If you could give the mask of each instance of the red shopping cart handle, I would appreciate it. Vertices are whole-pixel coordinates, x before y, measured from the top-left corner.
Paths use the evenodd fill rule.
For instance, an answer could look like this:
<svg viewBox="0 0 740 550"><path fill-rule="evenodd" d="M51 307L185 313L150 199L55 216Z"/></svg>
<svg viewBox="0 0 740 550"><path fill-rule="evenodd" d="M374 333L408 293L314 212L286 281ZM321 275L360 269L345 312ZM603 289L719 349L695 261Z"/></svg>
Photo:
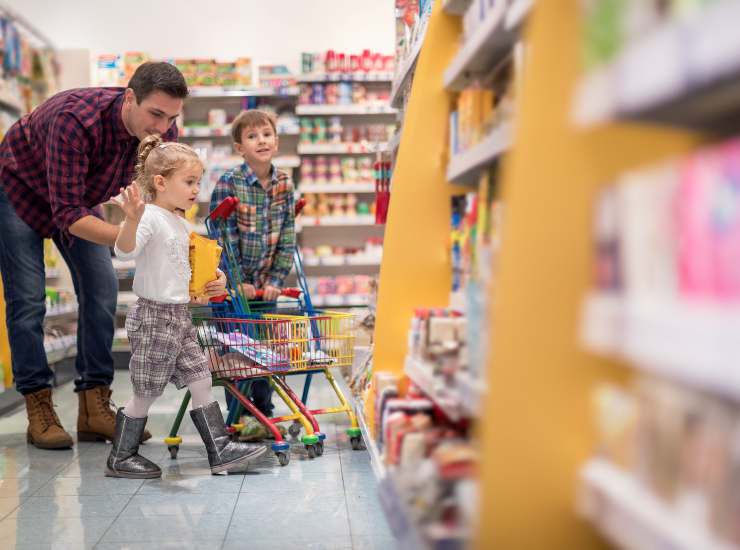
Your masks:
<svg viewBox="0 0 740 550"><path fill-rule="evenodd" d="M213 297L210 298L210 302L213 303L223 303L228 298L228 294L224 294L224 295Z"/></svg>
<svg viewBox="0 0 740 550"><path fill-rule="evenodd" d="M301 290L298 288L285 288L281 290L281 296L292 298L299 298L301 294ZM259 300L263 298L265 290L261 289L256 290L255 299Z"/></svg>
<svg viewBox="0 0 740 550"><path fill-rule="evenodd" d="M236 208L239 203L239 199L236 197L230 196L232 197L227 197L210 213L208 217L213 220L222 219L224 220L230 217Z"/></svg>
<svg viewBox="0 0 740 550"><path fill-rule="evenodd" d="M306 205L306 199L304 198L300 198L295 204L295 216L298 216Z"/></svg>

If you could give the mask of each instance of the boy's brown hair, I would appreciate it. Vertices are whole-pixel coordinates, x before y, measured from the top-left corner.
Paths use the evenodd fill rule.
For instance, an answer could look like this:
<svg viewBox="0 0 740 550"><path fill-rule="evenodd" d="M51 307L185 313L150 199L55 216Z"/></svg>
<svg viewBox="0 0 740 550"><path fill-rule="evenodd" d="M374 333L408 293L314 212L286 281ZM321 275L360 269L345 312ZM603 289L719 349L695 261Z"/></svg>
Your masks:
<svg viewBox="0 0 740 550"><path fill-rule="evenodd" d="M244 129L248 129L257 128L269 124L277 135L276 124L273 116L268 112L256 109L244 110L233 120L232 124L231 133L234 143L241 143L242 133Z"/></svg>

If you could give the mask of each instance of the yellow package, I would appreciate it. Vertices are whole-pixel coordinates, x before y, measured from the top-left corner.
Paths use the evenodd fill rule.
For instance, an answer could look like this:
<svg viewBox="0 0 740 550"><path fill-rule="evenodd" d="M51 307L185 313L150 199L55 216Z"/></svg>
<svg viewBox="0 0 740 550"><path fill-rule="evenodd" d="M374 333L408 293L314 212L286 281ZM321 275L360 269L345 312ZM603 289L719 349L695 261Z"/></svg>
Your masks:
<svg viewBox="0 0 740 550"><path fill-rule="evenodd" d="M192 273L189 288L190 295L196 297L200 297L205 295L205 286L210 282L217 278L216 271L219 265L222 249L216 241L201 236L194 233L190 233L189 258Z"/></svg>

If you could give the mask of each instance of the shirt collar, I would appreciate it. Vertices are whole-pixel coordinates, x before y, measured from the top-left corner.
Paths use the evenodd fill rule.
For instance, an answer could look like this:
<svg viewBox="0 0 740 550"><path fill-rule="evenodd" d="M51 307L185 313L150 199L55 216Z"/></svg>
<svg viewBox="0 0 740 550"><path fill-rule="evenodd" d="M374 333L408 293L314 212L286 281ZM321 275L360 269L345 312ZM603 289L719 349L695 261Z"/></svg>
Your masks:
<svg viewBox="0 0 740 550"><path fill-rule="evenodd" d="M136 137L130 135L123 122L121 111L124 99L125 91L124 89L118 98L114 101L110 116L112 117L112 122L116 138L121 141L134 139Z"/></svg>
<svg viewBox="0 0 740 550"><path fill-rule="evenodd" d="M256 174L252 169L246 161L242 165L242 170L244 174L246 180L249 185L257 186L261 187L259 180ZM273 185L278 182L278 173L274 165L271 165L270 171L272 183Z"/></svg>

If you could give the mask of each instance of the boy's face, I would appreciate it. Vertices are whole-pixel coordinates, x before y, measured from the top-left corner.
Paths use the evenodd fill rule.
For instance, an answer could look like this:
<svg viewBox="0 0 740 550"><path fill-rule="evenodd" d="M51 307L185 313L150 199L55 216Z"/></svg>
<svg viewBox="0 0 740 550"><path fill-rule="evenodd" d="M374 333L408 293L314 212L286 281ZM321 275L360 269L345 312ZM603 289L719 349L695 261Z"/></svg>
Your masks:
<svg viewBox="0 0 740 550"><path fill-rule="evenodd" d="M270 124L265 124L259 127L245 128L242 132L241 139L241 143L236 143L235 148L240 155L251 165L260 165L269 164L277 153L278 149L278 137Z"/></svg>

